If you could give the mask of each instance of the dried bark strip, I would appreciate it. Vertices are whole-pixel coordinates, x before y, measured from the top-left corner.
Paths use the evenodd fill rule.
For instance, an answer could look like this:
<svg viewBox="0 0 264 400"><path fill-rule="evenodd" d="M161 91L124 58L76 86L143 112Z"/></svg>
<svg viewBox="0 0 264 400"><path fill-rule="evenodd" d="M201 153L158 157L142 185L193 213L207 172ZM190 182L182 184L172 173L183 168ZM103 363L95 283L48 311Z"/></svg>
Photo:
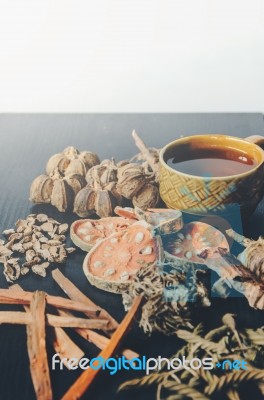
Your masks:
<svg viewBox="0 0 264 400"><path fill-rule="evenodd" d="M100 312L98 317L101 318L110 320L109 321L109 329L115 330L118 326L118 322L105 310L99 307L91 300L85 295L67 278L63 275L59 269L56 269L52 271L52 277L61 288L71 300L83 303L84 304L91 307L96 307Z"/></svg>
<svg viewBox="0 0 264 400"><path fill-rule="evenodd" d="M45 314L46 296L44 292L37 291L33 294L30 306L30 310L32 318L32 323L27 326L27 342L31 375L37 399L40 400L52 400L53 397L49 373L49 369L46 348L45 318Z"/></svg>
<svg viewBox="0 0 264 400"><path fill-rule="evenodd" d="M85 352L78 347L61 327L54 327L53 335L48 335L48 339L52 342L53 347L56 353L58 353L61 360L66 367L69 368L69 366L66 359L77 358L78 362L84 356ZM15 284L11 286L10 285L9 290L18 292L23 293L23 289L17 284ZM29 306L24 306L25 311L29 312ZM72 314L67 316L73 316ZM75 328L78 329L80 328Z"/></svg>
<svg viewBox="0 0 264 400"><path fill-rule="evenodd" d="M89 306L81 302L74 301L57 296L52 296L45 293L47 304L60 308L83 312L90 317L98 317L98 313L100 312L100 308L98 308L94 305ZM29 304L31 301L34 293L25 291L21 293L10 292L9 289L0 289L0 304Z"/></svg>
<svg viewBox="0 0 264 400"><path fill-rule="evenodd" d="M104 350L101 351L100 356L106 359L112 356L120 344L125 335L129 329L137 312L138 311L142 301L141 297L136 297L131 308L117 329L113 334L107 346ZM97 374L99 373L100 369L95 370L90 368L85 370L65 394L61 400L76 400L81 398L81 397L89 387L92 383Z"/></svg>

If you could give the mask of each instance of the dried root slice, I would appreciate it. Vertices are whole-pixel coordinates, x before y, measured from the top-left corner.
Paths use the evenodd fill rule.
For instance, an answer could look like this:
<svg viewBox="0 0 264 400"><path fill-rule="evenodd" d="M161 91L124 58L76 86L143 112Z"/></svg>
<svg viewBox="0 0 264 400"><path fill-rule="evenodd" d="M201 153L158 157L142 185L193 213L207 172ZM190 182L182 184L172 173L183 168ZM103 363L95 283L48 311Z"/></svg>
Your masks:
<svg viewBox="0 0 264 400"><path fill-rule="evenodd" d="M204 250L208 248L215 248L220 247L229 250L229 246L227 241L224 235L218 230L212 226L208 224L201 222L193 222L185 225L183 229L172 237L165 245L165 249L168 253L172 255L181 262L185 260L195 263L201 264L201 259L198 255Z"/></svg>
<svg viewBox="0 0 264 400"><path fill-rule="evenodd" d="M154 238L151 232L151 226L143 221L135 223L124 230L111 235L94 246L85 258L83 266L84 272L91 284L103 290L115 293L121 293L127 290L138 270L144 266L151 265L155 266L159 252L158 243Z"/></svg>
<svg viewBox="0 0 264 400"><path fill-rule="evenodd" d="M112 234L124 230L129 226L135 221L119 217L109 217L107 218L103 218L99 220L85 219L87 220L78 220L74 222L71 226L70 233L71 238L74 244L83 250L88 252L97 242L102 240L106 238Z"/></svg>

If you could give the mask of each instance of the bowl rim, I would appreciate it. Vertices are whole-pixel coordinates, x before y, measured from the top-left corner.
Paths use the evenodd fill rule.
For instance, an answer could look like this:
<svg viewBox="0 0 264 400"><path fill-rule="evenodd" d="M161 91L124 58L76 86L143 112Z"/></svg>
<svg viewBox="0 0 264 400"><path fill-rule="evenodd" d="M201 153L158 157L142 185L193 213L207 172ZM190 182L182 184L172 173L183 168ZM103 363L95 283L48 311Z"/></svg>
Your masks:
<svg viewBox="0 0 264 400"><path fill-rule="evenodd" d="M202 134L183 136L170 142L163 147L160 151L159 156L159 163L166 169L175 174L183 176L191 179L207 181L218 180L216 181L231 180L240 177L245 177L250 175L257 171L264 163L264 152L262 148L256 144L248 141L246 139L228 135L224 134L212 134L208 133L206 134ZM169 148L187 141L190 141L195 138L204 138L206 137L214 140L214 138L220 139L222 137L226 139L229 139L237 143L244 142L250 146L254 148L255 151L258 151L262 158L260 162L258 162L256 166L242 173L235 174L231 175L206 177L199 175L194 175L185 173L172 168L166 163L164 159L164 155Z"/></svg>

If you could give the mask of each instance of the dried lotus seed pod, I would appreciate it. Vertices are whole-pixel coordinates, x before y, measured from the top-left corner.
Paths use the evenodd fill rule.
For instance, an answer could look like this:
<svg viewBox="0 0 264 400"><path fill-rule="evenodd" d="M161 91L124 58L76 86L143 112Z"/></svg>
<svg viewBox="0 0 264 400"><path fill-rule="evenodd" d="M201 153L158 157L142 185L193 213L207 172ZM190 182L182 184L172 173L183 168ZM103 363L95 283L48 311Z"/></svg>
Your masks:
<svg viewBox="0 0 264 400"><path fill-rule="evenodd" d="M96 193L91 187L87 186L85 187L79 191L75 198L74 205L74 211L78 216L83 217L87 217L91 215L95 212L95 203Z"/></svg>
<svg viewBox="0 0 264 400"><path fill-rule="evenodd" d="M75 195L86 185L86 181L85 179L82 175L76 174L72 174L70 175L69 175L64 178L72 189L73 189Z"/></svg>
<svg viewBox="0 0 264 400"><path fill-rule="evenodd" d="M52 174L54 171L54 170L58 169L61 173L64 173L66 169L70 162L70 161L64 154L60 153L52 156L48 161L46 167L46 171L48 175Z"/></svg>
<svg viewBox="0 0 264 400"><path fill-rule="evenodd" d="M51 196L54 183L52 179L48 176L43 174L35 178L31 185L30 192L30 200L35 203L50 203L51 199Z"/></svg>
<svg viewBox="0 0 264 400"><path fill-rule="evenodd" d="M81 159L77 158L72 160L71 160L68 166L65 171L65 176L73 174L78 174L84 176L85 176L86 172L86 168L85 164Z"/></svg>
<svg viewBox="0 0 264 400"><path fill-rule="evenodd" d="M60 212L64 212L73 206L74 194L73 190L66 181L67 180L59 179L54 180L54 184L51 196L51 204L57 208Z"/></svg>
<svg viewBox="0 0 264 400"><path fill-rule="evenodd" d="M87 151L82 151L80 154L79 158L85 163L86 167L87 170L91 168L96 165L100 164L100 160L98 156L95 153Z"/></svg>
<svg viewBox="0 0 264 400"><path fill-rule="evenodd" d="M160 199L159 195L159 191L156 185L149 183L148 183L132 198L133 206L138 207L143 210L147 210L149 208L154 208L158 203Z"/></svg>

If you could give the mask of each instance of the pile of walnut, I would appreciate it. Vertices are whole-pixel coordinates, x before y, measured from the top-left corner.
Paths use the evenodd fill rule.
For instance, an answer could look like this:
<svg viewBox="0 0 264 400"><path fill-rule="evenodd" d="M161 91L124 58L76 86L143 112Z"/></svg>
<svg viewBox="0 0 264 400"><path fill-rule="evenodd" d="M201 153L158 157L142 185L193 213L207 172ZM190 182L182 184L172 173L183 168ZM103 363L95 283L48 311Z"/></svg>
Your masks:
<svg viewBox="0 0 264 400"><path fill-rule="evenodd" d="M114 160L104 160L102 163L91 168L86 175L87 186L79 191L74 202L74 212L81 217L87 217L95 213L102 218L112 216L114 212L115 207L123 204L124 198L131 200L133 205L145 210L156 206L160 200L158 187L155 181L155 174L146 169L143 165L126 161L122 161L116 164Z"/></svg>
<svg viewBox="0 0 264 400"><path fill-rule="evenodd" d="M114 160L105 160L101 162L96 154L88 151L80 152L73 147L66 148L62 153L56 154L49 159L46 168L46 173L39 176L33 181L30 190L30 200L35 203L49 203L56 207L60 212L71 211L74 207L74 212L81 217L87 217L96 213L100 218L113 216L115 206L126 205L127 199L131 201L132 205L143 210L156 207L160 200L158 184L158 149L149 149L134 131L132 135L141 153L129 161L122 161L116 164Z"/></svg>
<svg viewBox="0 0 264 400"><path fill-rule="evenodd" d="M68 224L62 224L44 214L31 214L24 220L17 220L15 229L4 230L3 235L7 237L7 242L0 240L0 263L4 263L4 274L8 282L12 282L16 280L22 275L26 275L31 269L35 274L46 277L46 268L52 263L64 263L67 258L67 254L75 251L75 248L66 248L65 242L66 238L64 234L68 229Z"/></svg>
<svg viewBox="0 0 264 400"><path fill-rule="evenodd" d="M94 153L87 151L80 151L73 147L68 147L61 153L53 155L48 161L46 168L46 173L36 177L32 183L30 190L30 200L35 203L50 203L58 209L59 211L64 212L69 209L72 209L75 196L86 184L85 175L90 168L100 163L98 156Z"/></svg>

